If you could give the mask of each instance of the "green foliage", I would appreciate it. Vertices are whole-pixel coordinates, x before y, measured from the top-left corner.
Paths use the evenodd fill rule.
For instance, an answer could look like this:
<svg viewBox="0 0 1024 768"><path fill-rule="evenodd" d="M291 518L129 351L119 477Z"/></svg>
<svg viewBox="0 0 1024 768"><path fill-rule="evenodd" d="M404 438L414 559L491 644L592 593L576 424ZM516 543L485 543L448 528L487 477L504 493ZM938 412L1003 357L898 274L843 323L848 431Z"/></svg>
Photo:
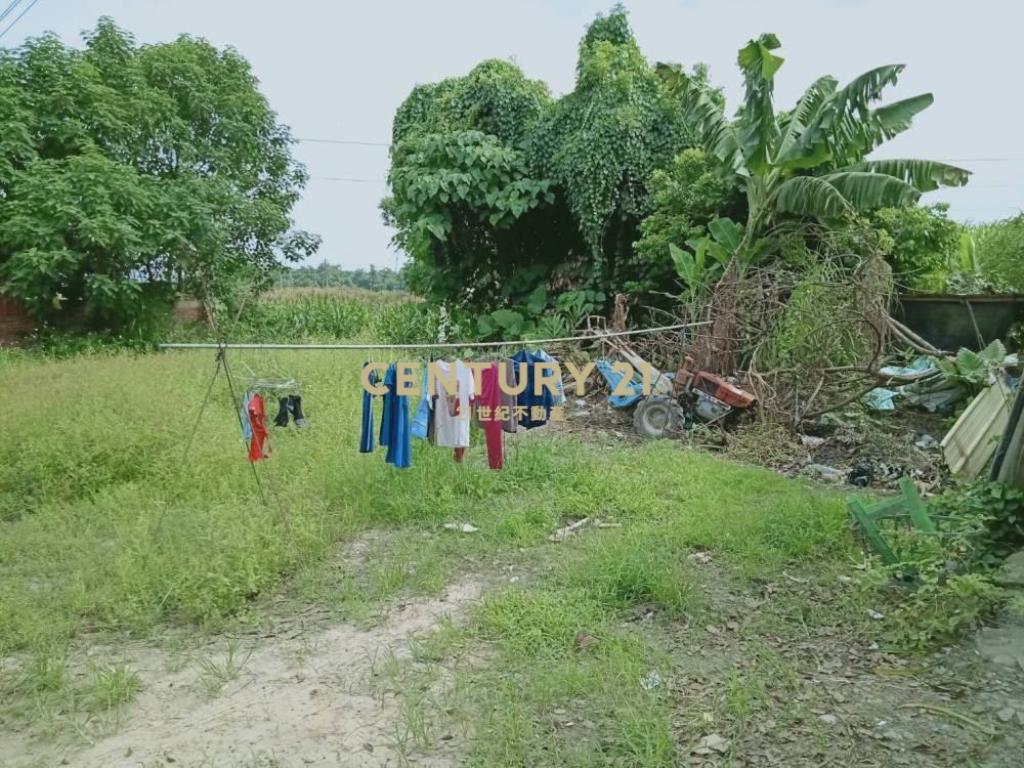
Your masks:
<svg viewBox="0 0 1024 768"><path fill-rule="evenodd" d="M934 504L937 513L958 520L976 520L982 523L980 535L975 537L971 547L975 555L972 565L993 565L998 559L1011 553L1024 544L1024 492L1003 484L983 481L953 487L938 497Z"/></svg>
<svg viewBox="0 0 1024 768"><path fill-rule="evenodd" d="M413 258L407 279L416 292L479 312L507 308L519 312L538 285L549 289L552 303L559 290L588 290L604 293L640 276L631 254L640 221L650 208L648 181L653 171L667 165L673 156L691 143L678 109L637 47L623 9L617 7L606 17L598 17L580 44L575 91L553 102L543 84L527 80L513 64L487 60L465 76L415 88L396 113L390 177L393 195L381 202L386 220L398 230L394 242ZM693 77L706 78L706 71L698 68Z"/></svg>
<svg viewBox="0 0 1024 768"><path fill-rule="evenodd" d="M31 40L18 50L0 52L0 287L19 300L38 318L84 317L102 326L122 326L139 318L151 303L164 301L178 289L216 291L222 279L246 266L266 273L281 259L298 259L316 250L316 238L291 230L289 214L305 182L305 170L291 158L291 137L262 96L247 62L234 50L220 51L204 41L184 36L171 43L139 46L110 20L102 18L82 49L67 47L51 34Z"/></svg>
<svg viewBox="0 0 1024 768"><path fill-rule="evenodd" d="M847 278L846 273L831 262L824 261L813 265L803 273L794 286L782 313L759 350L758 365L769 370L777 368L798 371L857 364L871 354L877 341L872 334L868 334L860 318L857 286Z"/></svg>
<svg viewBox="0 0 1024 768"><path fill-rule="evenodd" d="M983 276L1000 287L1016 293L1024 293L1024 213L1014 217L978 226L973 229L976 245L976 259Z"/></svg>
<svg viewBox="0 0 1024 768"><path fill-rule="evenodd" d="M455 299L463 304L477 292L495 289L492 269L504 270L487 260L497 255L496 231L510 228L528 212L543 203L555 202L550 182L529 177L522 152L481 131L470 130L441 134L412 135L394 148L390 176L392 196L382 203L386 218L398 231L394 240L414 258L431 267L427 284L412 286L430 296ZM445 249L451 243L457 250L457 255Z"/></svg>
<svg viewBox="0 0 1024 768"><path fill-rule="evenodd" d="M650 210L647 182L656 169L665 167L680 150L692 145L692 139L673 99L668 98L656 75L643 56L629 28L624 9L620 7L593 23L580 45L575 90L558 101L541 122L528 145L531 164L545 177L553 180L564 198L587 248L596 287L607 291L631 277L627 270L632 242L637 239L639 222Z"/></svg>
<svg viewBox="0 0 1024 768"><path fill-rule="evenodd" d="M938 644L955 640L998 612L1005 599L1004 593L982 574L973 573L949 576L937 570L921 574L919 582L913 590L899 597L894 609L885 618L886 637L897 646L917 650L926 650Z"/></svg>
<svg viewBox="0 0 1024 768"><path fill-rule="evenodd" d="M367 269L346 270L340 266L323 261L315 267L305 266L281 269L274 277L274 288L331 288L352 287L375 292L393 292L404 291L406 287L402 272L386 268L379 268L372 265Z"/></svg>
<svg viewBox="0 0 1024 768"><path fill-rule="evenodd" d="M894 278L901 286L936 291L944 290L946 277L951 270L961 270L966 266L960 263L963 226L948 218L949 204L941 203L929 206L910 206L880 209L869 216L872 225L883 235L883 252L893 269Z"/></svg>
<svg viewBox="0 0 1024 768"><path fill-rule="evenodd" d="M744 204L739 188L717 173L702 151L697 149L687 149L677 155L668 168L656 170L652 175L649 184L652 202L652 211L640 224L641 237L635 244L636 278L624 284L626 290L647 297L654 292L662 292L677 276L678 265L674 268L671 246L679 246L705 234L705 227L713 218L731 213L738 218L745 218ZM689 282L684 275L684 287Z"/></svg>
<svg viewBox="0 0 1024 768"><path fill-rule="evenodd" d="M954 359L944 358L935 358L935 364L947 379L962 383L975 390L979 390L992 384L1004 366L1007 350L1001 341L996 339L983 350L978 352L965 348L960 349Z"/></svg>
<svg viewBox="0 0 1024 768"><path fill-rule="evenodd" d="M745 96L734 120L729 122L704 85L672 65L662 65L659 70L668 87L678 93L685 106L685 113L707 155L717 161L722 172L744 188L748 203L747 238L760 236L781 217L790 216L832 221L859 211L912 204L922 193L942 186L966 184L969 172L942 163L916 160L863 160L878 145L909 128L913 117L933 102L930 93L874 108L885 88L896 83L903 65L891 65L869 70L842 88L832 76L821 77L810 86L791 111L776 114L773 105L774 78L784 60L773 52L781 46L776 36L766 33L740 50L738 62L744 77Z"/></svg>

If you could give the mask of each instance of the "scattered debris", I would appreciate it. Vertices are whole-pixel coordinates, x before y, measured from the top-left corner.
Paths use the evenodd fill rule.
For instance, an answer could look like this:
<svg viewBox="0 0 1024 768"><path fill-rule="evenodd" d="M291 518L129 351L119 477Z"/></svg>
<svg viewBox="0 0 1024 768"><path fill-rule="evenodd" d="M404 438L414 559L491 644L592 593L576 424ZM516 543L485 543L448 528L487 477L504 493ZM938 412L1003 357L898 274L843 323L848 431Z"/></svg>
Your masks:
<svg viewBox="0 0 1024 768"><path fill-rule="evenodd" d="M826 441L823 437L802 434L799 436L802 444L805 448L813 449L821 447Z"/></svg>
<svg viewBox="0 0 1024 768"><path fill-rule="evenodd" d="M700 755L709 755L713 753L724 754L728 751L728 741L719 734L716 733L703 737L700 741L697 747L693 750L693 754Z"/></svg>
<svg viewBox="0 0 1024 768"><path fill-rule="evenodd" d="M842 471L830 466L819 464L811 464L806 467L806 473L823 480L834 483L842 483L844 479L844 475Z"/></svg>
<svg viewBox="0 0 1024 768"><path fill-rule="evenodd" d="M689 560L702 564L709 564L712 560L712 554L707 551L697 551L688 556Z"/></svg>
<svg viewBox="0 0 1024 768"><path fill-rule="evenodd" d="M873 620L879 621L885 619L885 615L873 609L867 609L867 613L869 617Z"/></svg>
<svg viewBox="0 0 1024 768"><path fill-rule="evenodd" d="M444 523L443 528L447 530L465 533L475 533L480 529L468 522L463 523Z"/></svg>
<svg viewBox="0 0 1024 768"><path fill-rule="evenodd" d="M574 535L586 527L592 527L601 529L614 528L622 528L622 523L606 522L588 516L563 527L557 530L547 538L549 541L556 542L562 541Z"/></svg>
<svg viewBox="0 0 1024 768"><path fill-rule="evenodd" d="M835 715L831 714L823 714L818 717L821 721L829 725L834 725L838 723L838 719Z"/></svg>
<svg viewBox="0 0 1024 768"><path fill-rule="evenodd" d="M921 703L908 703L900 706L899 709L914 709L924 711L943 716L949 719L957 721L972 728L981 733L990 736L996 736L997 732L993 729L976 720L961 713L936 705Z"/></svg>
<svg viewBox="0 0 1024 768"><path fill-rule="evenodd" d="M652 690L661 686L664 682L660 674L655 671L649 672L640 679L640 685L645 690Z"/></svg>
<svg viewBox="0 0 1024 768"><path fill-rule="evenodd" d="M940 442L931 435L925 432L915 443L915 446L923 450L932 450L940 447Z"/></svg>

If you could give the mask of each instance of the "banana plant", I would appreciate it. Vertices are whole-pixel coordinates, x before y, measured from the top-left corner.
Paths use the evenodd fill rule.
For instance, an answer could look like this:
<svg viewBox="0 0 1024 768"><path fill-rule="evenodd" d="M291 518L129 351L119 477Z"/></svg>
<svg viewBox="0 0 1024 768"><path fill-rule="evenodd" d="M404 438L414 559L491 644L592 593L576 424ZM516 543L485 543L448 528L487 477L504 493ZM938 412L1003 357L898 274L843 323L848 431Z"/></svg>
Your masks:
<svg viewBox="0 0 1024 768"><path fill-rule="evenodd" d="M676 65L658 64L658 71L668 89L679 96L686 115L707 155L716 159L725 173L734 176L747 194L749 214L744 231L744 245L748 245L765 232L779 213L824 220L867 209L915 204L922 193L944 186L965 185L970 172L941 162L903 159L868 160L864 158L881 144L909 128L914 117L934 102L930 92L876 107L886 86L895 85L904 65L887 65L872 69L842 87L829 75L814 81L790 112L776 114L773 104L774 78L784 60L774 52L781 47L775 34L765 34L740 49L738 63L744 77L745 98L733 121L726 118L704 86Z"/></svg>
<svg viewBox="0 0 1024 768"><path fill-rule="evenodd" d="M753 263L767 249L768 241L762 238L750 244L744 244L743 228L727 216L711 221L708 225L708 234L698 238L692 238L686 241L689 251L670 243L670 254L684 289L681 299L687 306L694 308L718 280L735 257L741 270Z"/></svg>

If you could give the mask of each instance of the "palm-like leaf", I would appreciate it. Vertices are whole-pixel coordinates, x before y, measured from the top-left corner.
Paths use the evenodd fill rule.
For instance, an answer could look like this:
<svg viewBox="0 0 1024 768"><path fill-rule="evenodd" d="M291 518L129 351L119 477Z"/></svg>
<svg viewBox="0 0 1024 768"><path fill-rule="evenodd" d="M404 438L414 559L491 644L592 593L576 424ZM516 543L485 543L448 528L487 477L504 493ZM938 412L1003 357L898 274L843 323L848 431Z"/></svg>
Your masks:
<svg viewBox="0 0 1024 768"><path fill-rule="evenodd" d="M894 176L878 173L859 171L841 171L821 177L840 193L855 209L868 210L885 207L897 207L914 204L920 198L920 193L914 186Z"/></svg>
<svg viewBox="0 0 1024 768"><path fill-rule="evenodd" d="M820 218L832 218L849 212L853 209L843 194L824 178L811 176L799 176L787 180L778 186L773 194L774 208L777 212Z"/></svg>
<svg viewBox="0 0 1024 768"><path fill-rule="evenodd" d="M932 191L942 186L962 186L969 180L970 171L951 165L935 161L904 159L863 160L841 171L863 172L894 177L904 182L920 192Z"/></svg>
<svg viewBox="0 0 1024 768"><path fill-rule="evenodd" d="M703 87L682 71L679 65L658 64L657 71L668 90L677 93L683 105L683 117L696 133L702 149L709 155L716 158L732 171L746 175L739 152L734 127L725 117L720 106L713 102Z"/></svg>
<svg viewBox="0 0 1024 768"><path fill-rule="evenodd" d="M819 165L828 158L828 146L820 125L812 124L815 117L822 106L835 92L837 81L830 76L823 76L811 85L789 115L774 161L778 164L796 169L809 168Z"/></svg>
<svg viewBox="0 0 1024 768"><path fill-rule="evenodd" d="M739 111L735 134L739 149L744 158L746 167L754 173L763 173L769 165L769 151L778 138L779 130L772 103L774 84L774 76L784 61L770 51L780 48L780 42L774 34L764 34L756 40L751 40L739 53L738 62L744 74L745 90L744 102Z"/></svg>

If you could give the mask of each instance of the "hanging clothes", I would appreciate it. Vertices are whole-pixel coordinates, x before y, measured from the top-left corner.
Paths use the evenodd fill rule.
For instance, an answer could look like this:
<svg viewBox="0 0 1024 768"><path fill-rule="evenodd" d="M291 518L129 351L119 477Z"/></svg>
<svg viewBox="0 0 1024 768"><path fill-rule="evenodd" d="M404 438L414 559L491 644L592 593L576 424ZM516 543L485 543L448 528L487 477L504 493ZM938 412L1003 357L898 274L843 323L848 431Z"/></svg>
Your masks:
<svg viewBox="0 0 1024 768"><path fill-rule="evenodd" d="M271 454L265 420L266 415L264 401L260 394L254 393L248 403L247 412L252 432L249 449L249 461L254 462L269 458Z"/></svg>
<svg viewBox="0 0 1024 768"><path fill-rule="evenodd" d="M254 393L250 391L245 393L240 411L240 422L243 439L246 443L252 439L253 433L248 411L249 405Z"/></svg>
<svg viewBox="0 0 1024 768"><path fill-rule="evenodd" d="M428 380L427 367L424 365L420 400L410 428L411 435L419 440L427 440L430 430L430 423L432 416L432 410L433 398L428 390Z"/></svg>
<svg viewBox="0 0 1024 768"><path fill-rule="evenodd" d="M507 415L502 424L503 432L513 433L517 431L518 420L516 414L516 409L518 402L518 396L514 394L517 384L515 368L516 364L512 359L504 359L499 366L499 372L504 378L504 386L499 388L500 405Z"/></svg>
<svg viewBox="0 0 1024 768"><path fill-rule="evenodd" d="M386 372L384 383L389 390L383 397L383 413L380 443L387 448L385 461L399 468L407 468L411 466L411 435L408 408L408 396L397 392L397 364L391 364Z"/></svg>
<svg viewBox="0 0 1024 768"><path fill-rule="evenodd" d="M544 386L540 392L536 391L537 382L540 377L539 363L547 363L555 360L542 352L533 352L524 349L514 356L512 360L516 363L517 381L522 384L520 377L525 377L526 381L525 388L518 396L519 424L526 429L530 429L545 425L550 417L552 407L556 404L555 395L548 386Z"/></svg>
<svg viewBox="0 0 1024 768"><path fill-rule="evenodd" d="M444 378L450 375L452 369L450 364L440 360L435 364L439 372L435 386L437 398L434 411L435 444L441 447L468 448L470 443L470 400L474 392L474 380L472 372L460 359L454 362L454 381L456 390L453 394L446 391Z"/></svg>
<svg viewBox="0 0 1024 768"><path fill-rule="evenodd" d="M373 406L374 395L364 388L362 399L362 414L360 444L359 449L360 453L372 453L374 449L374 440L373 431L374 421ZM371 370L368 377L370 386L375 386L380 382L375 370ZM364 368L368 365L364 362Z"/></svg>
<svg viewBox="0 0 1024 768"><path fill-rule="evenodd" d="M499 408L502 404L501 399L499 366L495 362L480 372L481 383L480 394L473 399L473 410L484 433L489 467L499 471L503 466L503 420L499 419Z"/></svg>

